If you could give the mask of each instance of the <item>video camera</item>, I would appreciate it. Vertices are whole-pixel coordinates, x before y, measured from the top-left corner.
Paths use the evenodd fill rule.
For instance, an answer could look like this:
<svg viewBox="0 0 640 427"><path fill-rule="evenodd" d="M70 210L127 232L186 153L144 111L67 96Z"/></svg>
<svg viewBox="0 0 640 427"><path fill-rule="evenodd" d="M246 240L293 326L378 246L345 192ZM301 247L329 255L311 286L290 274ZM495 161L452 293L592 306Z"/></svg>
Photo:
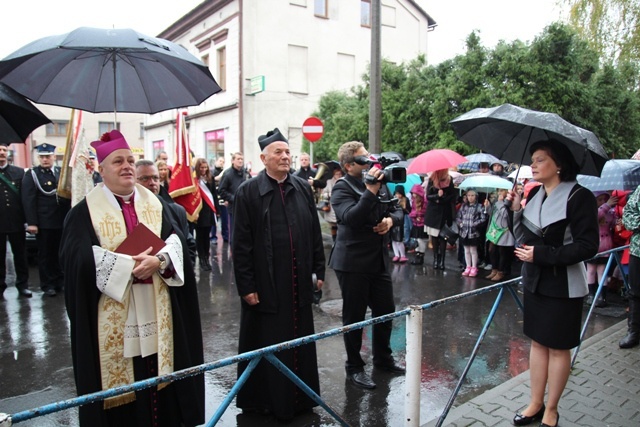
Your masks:
<svg viewBox="0 0 640 427"><path fill-rule="evenodd" d="M383 183L404 183L406 180L406 168L402 167L398 167L386 168L389 166L400 161L400 158L388 158L384 156L380 156L377 160L372 160L365 156L358 156L354 158L354 163L361 165L368 165L372 166L380 163L382 167L383 178L379 181ZM375 184L378 180L371 175L367 174L365 177L365 183L370 185Z"/></svg>

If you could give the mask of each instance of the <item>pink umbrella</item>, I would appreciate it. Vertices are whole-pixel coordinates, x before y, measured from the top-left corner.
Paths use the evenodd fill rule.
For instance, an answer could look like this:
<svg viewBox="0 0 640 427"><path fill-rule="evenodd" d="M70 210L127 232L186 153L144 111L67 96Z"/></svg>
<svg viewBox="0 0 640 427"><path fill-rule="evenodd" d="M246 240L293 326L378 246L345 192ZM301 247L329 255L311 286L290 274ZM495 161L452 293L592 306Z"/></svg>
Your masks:
<svg viewBox="0 0 640 427"><path fill-rule="evenodd" d="M437 170L448 169L448 168L468 161L464 156L463 156L454 151L447 149L434 149L421 154L414 159L409 165L407 169L407 174L415 173L420 174L425 174Z"/></svg>

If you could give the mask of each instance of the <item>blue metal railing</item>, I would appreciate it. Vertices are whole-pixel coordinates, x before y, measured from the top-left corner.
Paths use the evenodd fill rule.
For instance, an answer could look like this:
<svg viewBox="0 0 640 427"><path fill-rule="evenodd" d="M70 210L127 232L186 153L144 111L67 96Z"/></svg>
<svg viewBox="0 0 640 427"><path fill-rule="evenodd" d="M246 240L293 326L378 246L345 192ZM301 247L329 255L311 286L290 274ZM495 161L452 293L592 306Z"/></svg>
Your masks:
<svg viewBox="0 0 640 427"><path fill-rule="evenodd" d="M213 426L217 423L259 362L263 358L273 364L288 378L343 426L349 425L346 421L278 359L274 353L367 327L371 325L390 321L396 318L408 316L411 311L410 307L396 312L289 341L285 342L174 372L169 374L140 381L130 384L61 401L16 413L8 417L10 423L18 423L31 419L91 403L115 396L156 386L162 383L172 382L245 361L250 363L227 395L206 425ZM416 307L423 311L446 304L454 303L463 299L495 291L499 291L466 365L436 425L441 426L449 412L476 357L506 291L512 296L518 306L522 311L523 305L512 285L519 285L522 277L518 277L478 289L433 301ZM618 253L629 246L624 246L597 254L610 256L597 292L596 297L600 294L610 268L614 261L621 265ZM593 309L593 304L584 323L581 338L583 338ZM572 363L574 363L580 347L575 348ZM623 274L625 286L627 282Z"/></svg>

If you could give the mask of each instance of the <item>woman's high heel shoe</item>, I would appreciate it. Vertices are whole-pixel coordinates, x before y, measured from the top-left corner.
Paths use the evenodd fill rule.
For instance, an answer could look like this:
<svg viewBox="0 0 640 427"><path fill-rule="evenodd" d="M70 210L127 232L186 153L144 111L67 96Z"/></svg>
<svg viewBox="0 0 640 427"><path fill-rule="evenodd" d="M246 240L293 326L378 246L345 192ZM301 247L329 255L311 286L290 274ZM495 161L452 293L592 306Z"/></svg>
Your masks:
<svg viewBox="0 0 640 427"><path fill-rule="evenodd" d="M517 412L513 420L513 425L517 426L521 426L528 425L534 422L542 419L545 411L545 406L544 404L537 413L532 416L525 416Z"/></svg>
<svg viewBox="0 0 640 427"><path fill-rule="evenodd" d="M558 427L559 421L559 414L557 414L556 422L554 426L551 426L547 424L543 423L540 424L540 427Z"/></svg>

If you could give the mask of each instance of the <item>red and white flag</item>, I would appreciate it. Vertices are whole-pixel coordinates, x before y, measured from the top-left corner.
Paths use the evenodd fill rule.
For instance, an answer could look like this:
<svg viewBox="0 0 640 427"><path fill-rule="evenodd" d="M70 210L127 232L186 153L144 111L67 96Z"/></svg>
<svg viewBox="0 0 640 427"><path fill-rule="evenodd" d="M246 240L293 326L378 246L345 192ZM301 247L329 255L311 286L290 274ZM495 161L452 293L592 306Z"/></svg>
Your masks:
<svg viewBox="0 0 640 427"><path fill-rule="evenodd" d="M173 168L169 188L169 192L174 201L184 207L189 221L195 222L202 207L202 198L200 189L194 177L191 167L191 152L184 119L186 112L181 113L179 112L177 116L176 125L177 129L176 162Z"/></svg>

